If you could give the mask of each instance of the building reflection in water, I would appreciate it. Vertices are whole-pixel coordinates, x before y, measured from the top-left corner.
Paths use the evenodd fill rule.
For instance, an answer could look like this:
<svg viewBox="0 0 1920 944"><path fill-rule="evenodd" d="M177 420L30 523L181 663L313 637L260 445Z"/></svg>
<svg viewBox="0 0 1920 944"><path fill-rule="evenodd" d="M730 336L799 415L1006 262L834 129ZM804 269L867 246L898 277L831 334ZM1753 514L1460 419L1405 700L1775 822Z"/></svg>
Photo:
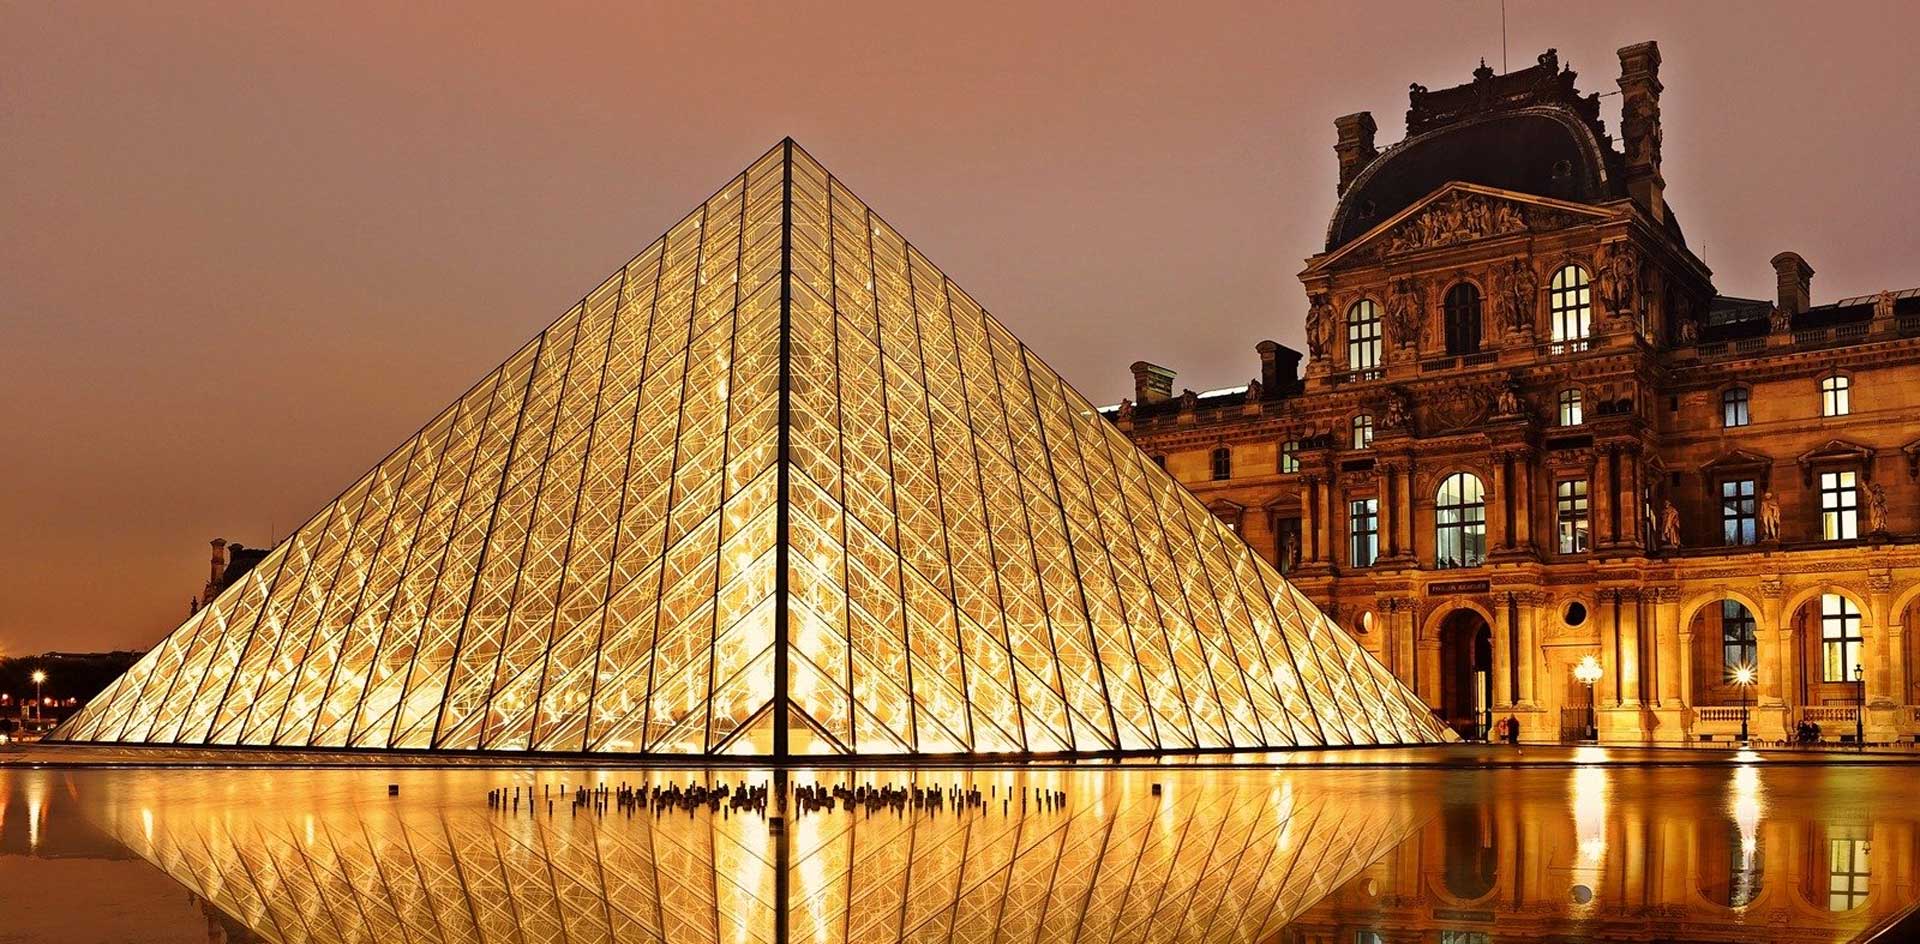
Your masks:
<svg viewBox="0 0 1920 944"><path fill-rule="evenodd" d="M1745 762L1729 767L1661 768L1589 767L1505 771L1467 788L1439 792L1441 810L1409 839L1304 912L1277 936L1283 944L1394 944L1400 942L1466 944L1553 939L1628 941L1846 941L1896 918L1920 900L1918 812L1889 798L1902 795L1911 767L1835 768Z"/></svg>
<svg viewBox="0 0 1920 944"><path fill-rule="evenodd" d="M774 940L782 920L790 941L1269 941L1282 925L1412 834L1418 814L1402 799L1358 805L1340 774L1160 770L1131 772L921 771L920 784L973 785L993 798L984 811L845 811L791 814L783 831L740 811L576 812L564 799L546 811L545 784L617 783L649 773L546 772L539 776L541 803L502 813L486 809L487 789L533 782L481 771L396 773L195 771L144 777L142 807L100 809L105 830L230 917L273 941L694 941L739 944ZM912 773L823 772L798 775L807 782L905 783ZM1063 809L1006 799L1037 788L1067 793ZM391 800L377 778L403 779L402 795ZM657 775L654 783L688 782L699 774ZM762 783L768 774L752 772L719 778Z"/></svg>

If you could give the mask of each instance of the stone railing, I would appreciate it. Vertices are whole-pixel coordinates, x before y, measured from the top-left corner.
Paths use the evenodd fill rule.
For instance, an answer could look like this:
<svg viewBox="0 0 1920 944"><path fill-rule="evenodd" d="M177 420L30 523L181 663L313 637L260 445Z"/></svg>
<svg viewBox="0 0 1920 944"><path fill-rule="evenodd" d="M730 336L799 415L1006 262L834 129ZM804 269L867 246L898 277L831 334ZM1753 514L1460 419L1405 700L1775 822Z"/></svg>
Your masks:
<svg viewBox="0 0 1920 944"><path fill-rule="evenodd" d="M1743 709L1738 707L1707 706L1696 708L1697 720L1704 722L1739 722L1743 714Z"/></svg>
<svg viewBox="0 0 1920 944"><path fill-rule="evenodd" d="M1805 706L1800 709L1801 719L1822 724L1839 722L1850 723L1855 721L1859 711L1857 706Z"/></svg>

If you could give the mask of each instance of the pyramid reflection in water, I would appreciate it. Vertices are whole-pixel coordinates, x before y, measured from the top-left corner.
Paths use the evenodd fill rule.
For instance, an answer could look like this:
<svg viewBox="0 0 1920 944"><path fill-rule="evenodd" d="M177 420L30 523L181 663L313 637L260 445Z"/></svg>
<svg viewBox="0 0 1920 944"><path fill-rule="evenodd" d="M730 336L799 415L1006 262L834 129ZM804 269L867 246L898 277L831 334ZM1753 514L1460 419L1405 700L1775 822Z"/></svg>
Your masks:
<svg viewBox="0 0 1920 944"><path fill-rule="evenodd" d="M387 800L378 772L318 789L294 778L271 798L256 795L256 771L153 775L140 803L111 803L103 826L129 848L268 941L295 942L399 941L540 944L564 941L772 942L963 941L1261 941L1406 838L1419 824L1379 803L1354 806L1346 794L1267 771L1245 776L1189 773L1073 773L955 772L949 781L999 789L1061 789L1070 797L1066 809L916 813L834 811L794 817L783 839L760 816L706 812L599 816L558 808L495 814L483 798L507 773L450 772L435 790L411 774L403 798ZM898 773L829 774L851 784L901 782ZM601 773L544 772L540 779L576 783ZM1149 792L1154 779L1172 782L1165 796ZM746 772L749 782L765 782L766 772Z"/></svg>
<svg viewBox="0 0 1920 944"><path fill-rule="evenodd" d="M57 740L142 744L759 756L1117 752L1430 742L1447 738L1418 700L952 282L791 142L783 142L596 289L336 499L55 733Z"/></svg>

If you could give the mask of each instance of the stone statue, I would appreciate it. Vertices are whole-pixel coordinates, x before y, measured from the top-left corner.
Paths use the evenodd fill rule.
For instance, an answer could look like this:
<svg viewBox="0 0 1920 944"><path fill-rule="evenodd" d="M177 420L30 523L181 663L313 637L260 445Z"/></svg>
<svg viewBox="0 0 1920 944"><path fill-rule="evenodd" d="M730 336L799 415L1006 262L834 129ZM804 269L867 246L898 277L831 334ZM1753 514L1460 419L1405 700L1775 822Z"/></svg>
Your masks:
<svg viewBox="0 0 1920 944"><path fill-rule="evenodd" d="M1678 325L1678 339L1681 345L1695 345L1698 341L1698 323L1689 312L1680 319Z"/></svg>
<svg viewBox="0 0 1920 944"><path fill-rule="evenodd" d="M1633 249L1623 241L1610 244L1604 260L1599 287L1602 305L1606 310L1623 315L1632 311L1637 293L1638 268Z"/></svg>
<svg viewBox="0 0 1920 944"><path fill-rule="evenodd" d="M1662 513L1661 542L1664 546L1677 549L1681 546L1680 521L1680 512L1671 500L1664 501Z"/></svg>
<svg viewBox="0 0 1920 944"><path fill-rule="evenodd" d="M1325 294L1317 294L1310 297L1310 307L1307 317L1307 337L1310 357L1315 360L1330 356L1335 332L1334 314Z"/></svg>
<svg viewBox="0 0 1920 944"><path fill-rule="evenodd" d="M1881 534L1888 531L1889 506L1885 486L1877 482L1868 486L1868 504L1870 533Z"/></svg>
<svg viewBox="0 0 1920 944"><path fill-rule="evenodd" d="M1762 540L1777 541L1779 537L1781 510L1779 501L1773 491L1767 490L1763 496L1760 511L1760 536Z"/></svg>
<svg viewBox="0 0 1920 944"><path fill-rule="evenodd" d="M1255 379L1250 379L1245 394L1245 402L1252 404L1260 402L1263 398L1263 386L1257 378Z"/></svg>
<svg viewBox="0 0 1920 944"><path fill-rule="evenodd" d="M1516 335L1529 336L1533 335L1539 287L1538 277L1525 259L1512 259L1501 274L1500 283L1504 297L1502 301L1509 330Z"/></svg>
<svg viewBox="0 0 1920 944"><path fill-rule="evenodd" d="M1519 415L1522 411L1520 384L1515 378L1509 377L1501 385L1496 396L1497 414L1504 416Z"/></svg>
<svg viewBox="0 0 1920 944"><path fill-rule="evenodd" d="M1385 429L1404 429L1409 426L1411 418L1411 398L1404 389L1396 387L1388 391L1382 408L1381 427Z"/></svg>
<svg viewBox="0 0 1920 944"><path fill-rule="evenodd" d="M1123 398L1119 404L1117 412L1117 421L1123 424L1130 424L1133 420L1135 409L1135 405L1131 399Z"/></svg>
<svg viewBox="0 0 1920 944"><path fill-rule="evenodd" d="M1785 309L1774 307L1770 316L1770 327L1772 333L1783 334L1791 331L1792 314Z"/></svg>
<svg viewBox="0 0 1920 944"><path fill-rule="evenodd" d="M1424 336L1424 314L1420 300L1419 286L1414 279L1405 279L1396 284L1388 304L1387 319L1396 346L1405 348L1417 346Z"/></svg>
<svg viewBox="0 0 1920 944"><path fill-rule="evenodd" d="M1191 414L1196 411L1198 395L1193 389L1188 388L1183 390L1179 398L1179 412Z"/></svg>
<svg viewBox="0 0 1920 944"><path fill-rule="evenodd" d="M1298 540L1295 533L1288 531L1282 533L1278 559L1283 571L1290 571L1296 568L1299 562L1299 553Z"/></svg>

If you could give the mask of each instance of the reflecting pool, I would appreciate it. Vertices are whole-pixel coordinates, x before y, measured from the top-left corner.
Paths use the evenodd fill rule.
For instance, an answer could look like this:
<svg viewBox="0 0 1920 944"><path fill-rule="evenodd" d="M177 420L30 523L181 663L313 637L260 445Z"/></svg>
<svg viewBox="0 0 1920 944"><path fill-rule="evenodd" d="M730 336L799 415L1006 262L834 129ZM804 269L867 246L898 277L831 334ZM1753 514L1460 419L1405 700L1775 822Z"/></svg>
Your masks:
<svg viewBox="0 0 1920 944"><path fill-rule="evenodd" d="M1898 916L1920 898L1913 766L1734 763L1689 766L1580 762L1525 766L1181 767L789 771L786 782L836 799L763 812L736 799L744 788L780 789L769 770L218 768L0 768L0 941L679 942L999 941L1024 942L1244 941L1473 944L1505 940L1849 940ZM730 793L703 804L653 802L654 792L697 785Z"/></svg>

